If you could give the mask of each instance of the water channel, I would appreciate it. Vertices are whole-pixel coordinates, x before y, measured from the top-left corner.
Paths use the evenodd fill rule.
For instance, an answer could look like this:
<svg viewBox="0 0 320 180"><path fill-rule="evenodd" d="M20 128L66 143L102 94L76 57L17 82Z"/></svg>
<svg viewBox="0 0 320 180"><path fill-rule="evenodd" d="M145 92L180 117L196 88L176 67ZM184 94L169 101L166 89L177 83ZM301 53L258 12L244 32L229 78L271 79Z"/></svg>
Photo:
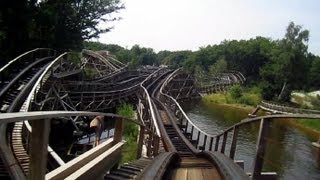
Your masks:
<svg viewBox="0 0 320 180"><path fill-rule="evenodd" d="M293 125L292 120L275 119L272 124L271 132L268 137L268 142L263 170L270 172L277 172L280 179L320 179L320 151L312 146L311 143L317 140L318 136L315 133L298 128ZM189 117L195 124L206 132L215 135L220 133L229 127L247 117L247 114L252 110L206 103L199 101L201 102L192 103L192 106L188 105L183 105L183 107ZM252 124L240 130L236 153L235 160L244 160L245 168L246 172L250 172L252 168L252 163L255 152L257 136L258 136L259 125L257 122L256 124Z"/></svg>

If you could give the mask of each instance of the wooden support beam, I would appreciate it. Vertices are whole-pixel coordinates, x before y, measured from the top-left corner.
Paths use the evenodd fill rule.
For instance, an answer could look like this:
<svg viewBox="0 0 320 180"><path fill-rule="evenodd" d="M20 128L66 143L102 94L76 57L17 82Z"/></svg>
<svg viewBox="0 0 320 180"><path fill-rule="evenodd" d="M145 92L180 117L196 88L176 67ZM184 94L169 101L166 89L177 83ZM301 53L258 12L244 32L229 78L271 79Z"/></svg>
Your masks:
<svg viewBox="0 0 320 180"><path fill-rule="evenodd" d="M124 120L121 118L117 118L115 124L114 140L114 144L118 144L117 143L122 141L122 138L124 130Z"/></svg>
<svg viewBox="0 0 320 180"><path fill-rule="evenodd" d="M254 167L253 171L252 175L253 174L252 178L255 179L259 179L259 178L261 175L262 167L263 169L264 157L265 153L267 144L266 137L267 139L270 124L270 120L266 119L261 119L260 126L259 134L257 142L257 148L255 156L253 163L254 163L253 166Z"/></svg>
<svg viewBox="0 0 320 180"><path fill-rule="evenodd" d="M29 168L29 172L28 179L31 180L41 180L45 179L45 175L47 167L47 149L49 136L50 128L50 121L49 119L45 119L43 120L39 120L32 122L31 146L31 150L30 155L31 153Z"/></svg>
<svg viewBox="0 0 320 180"><path fill-rule="evenodd" d="M234 159L235 154L236 150L237 140L239 131L239 127L238 126L234 126L233 131L232 141L230 151L230 155L228 156L232 159Z"/></svg>
<svg viewBox="0 0 320 180"><path fill-rule="evenodd" d="M144 126L140 126L140 130L138 142L137 157L137 159L141 158L143 143L144 138L145 128Z"/></svg>
<svg viewBox="0 0 320 180"><path fill-rule="evenodd" d="M223 140L222 142L221 153L223 153L224 155L227 140L228 134L228 132L225 132L223 135Z"/></svg>
<svg viewBox="0 0 320 180"><path fill-rule="evenodd" d="M154 135L154 136L153 140L154 138L153 143L154 143L153 146L153 156L156 157L158 155L159 149L160 138L158 136Z"/></svg>
<svg viewBox="0 0 320 180"><path fill-rule="evenodd" d="M220 136L217 136L216 139L214 151L218 151L219 144Z"/></svg>

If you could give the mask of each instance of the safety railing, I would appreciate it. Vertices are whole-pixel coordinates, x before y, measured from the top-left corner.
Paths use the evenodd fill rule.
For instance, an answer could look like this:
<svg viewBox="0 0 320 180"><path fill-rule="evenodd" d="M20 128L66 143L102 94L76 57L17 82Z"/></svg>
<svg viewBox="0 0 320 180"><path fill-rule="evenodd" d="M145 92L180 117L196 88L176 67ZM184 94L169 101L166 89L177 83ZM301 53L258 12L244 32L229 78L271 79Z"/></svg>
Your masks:
<svg viewBox="0 0 320 180"><path fill-rule="evenodd" d="M173 97L166 94L163 91L164 88L172 79L181 69L178 69L175 71L169 76L160 89L160 101L162 102L170 108L174 113L178 119L179 124L180 122L180 127L184 126L184 133L191 133L192 138L195 132L197 132L196 138L196 142L195 146L201 149L205 148L208 137L210 138L214 137L214 136L203 131L191 121L184 111L180 105ZM200 147L200 135L204 136L204 142L202 146ZM190 132L187 131L190 129Z"/></svg>
<svg viewBox="0 0 320 180"><path fill-rule="evenodd" d="M218 80L214 82L207 85L200 86L197 88L199 92L204 93L213 93L218 92L225 91L230 87L236 84L240 84L244 82L245 81L245 77L239 72L236 71L228 73L223 73L221 77L219 76Z"/></svg>
<svg viewBox="0 0 320 180"><path fill-rule="evenodd" d="M55 50L47 48L37 48L32 50L31 50L20 55L7 63L7 64L0 68L0 73L4 73L4 71L10 67L14 68L15 70L16 66L17 65L26 62L33 62L34 59L39 58L52 56L56 56L57 52ZM6 72L9 73L11 72Z"/></svg>
<svg viewBox="0 0 320 180"><path fill-rule="evenodd" d="M120 160L121 155L121 151L119 151L120 143L122 147L122 137L124 129L124 121L129 121L141 126L143 126L142 124L134 120L123 117L115 114L94 112L76 111L36 111L34 112L10 113L0 114L0 123L9 123L28 120L34 122L38 128L34 130L30 141L31 147L31 158L29 166L29 173L28 175L30 179L43 179L44 174L46 171L46 163L47 155L46 148L46 144L49 137L49 126L45 125L51 122L47 121L47 120L64 117L81 116L98 116L111 117L116 118L115 123L115 130L113 138L109 141L105 143L106 145L97 146L90 151L72 161L61 165L57 171L61 172L64 176L68 176L73 173L80 169L84 165L89 163L94 167L101 170L100 172L94 171L89 171L86 173L90 173L96 177L100 176L102 171L105 172L109 169L102 169L107 167L110 168L117 162ZM116 159L110 154L117 153ZM44 132L46 131L43 136L39 135ZM106 150L110 153L105 154ZM78 162L75 164L73 164L74 161ZM96 172L95 175L91 173Z"/></svg>
<svg viewBox="0 0 320 180"><path fill-rule="evenodd" d="M282 113L303 114L320 114L320 112L319 110L305 109L299 108L295 108L272 102L265 101L261 101L260 106L263 109L270 111L274 111L278 113Z"/></svg>
<svg viewBox="0 0 320 180"><path fill-rule="evenodd" d="M182 132L186 135L190 135L192 141L195 141L195 145L198 149L212 151L218 151L228 156L229 158L234 160L235 158L237 147L237 142L239 139L239 131L247 125L254 123L260 123L259 130L257 139L256 152L253 158L253 163L251 175L253 179L255 179L268 176L273 178L277 177L275 173L262 173L262 171L267 143L268 132L272 126L271 125L273 119L297 118L301 118L316 119L320 118L320 114L297 114L277 115L263 116L250 119L246 119L230 127L221 133L217 135L209 134L205 132L190 120L177 101L172 97L167 94L163 93L163 89L169 82L179 70L174 71L160 89L161 94L160 99L173 111L177 118L179 122Z"/></svg>
<svg viewBox="0 0 320 180"><path fill-rule="evenodd" d="M139 117L144 124L151 130L151 133L146 141L147 141L147 152L147 156L155 156L158 154L161 135L156 118L154 107L152 103L151 98L146 88L149 84L155 80L160 75L167 71L166 69L162 68L160 68L155 71L148 76L145 80L140 83L140 89L139 93L140 101L138 105L138 111Z"/></svg>
<svg viewBox="0 0 320 180"><path fill-rule="evenodd" d="M55 69L62 64L66 60L67 56L70 53L63 53L50 63L45 70L41 75L35 84L35 85L28 96L23 107L22 111L26 112L32 110L32 105L35 104L39 103L45 99L38 100L37 94L39 90L43 88L43 87L46 83L49 77L53 74ZM66 164L49 145L47 149L49 154L55 162L56 164L61 165ZM32 132L32 128L28 121L24 121L24 127L25 127L27 131L26 133L24 128L23 132L29 135L25 136L27 138L25 142L30 142L31 135L30 135ZM30 144L28 143L27 143L26 147L27 146L26 150L29 152L30 146L29 148Z"/></svg>

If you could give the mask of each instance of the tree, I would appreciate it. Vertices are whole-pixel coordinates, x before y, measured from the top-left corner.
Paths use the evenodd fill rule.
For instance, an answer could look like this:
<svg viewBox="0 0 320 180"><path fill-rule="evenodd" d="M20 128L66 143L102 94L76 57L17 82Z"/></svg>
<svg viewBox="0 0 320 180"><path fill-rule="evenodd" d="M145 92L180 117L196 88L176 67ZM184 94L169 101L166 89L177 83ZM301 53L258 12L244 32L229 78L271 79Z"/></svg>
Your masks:
<svg viewBox="0 0 320 180"><path fill-rule="evenodd" d="M289 100L290 92L291 94L292 89L299 89L303 88L308 83L301 83L307 81L307 74L308 68L307 57L307 44L309 36L308 30L302 30L302 27L291 22L290 22L287 28L286 34L284 39L277 42L277 46L271 52L271 58L269 62L260 70L260 74L263 80L269 83L262 83L269 86L263 86L263 91L270 92L270 89L272 89L273 98L278 93L277 99L285 101ZM264 94L264 96L269 98L272 96Z"/></svg>
<svg viewBox="0 0 320 180"><path fill-rule="evenodd" d="M30 49L33 47L28 47L30 42L28 38L28 34L30 29L32 12L30 6L30 2L26 0L22 0L18 3L15 1L0 1L0 55L1 59L0 66L19 54L28 49Z"/></svg>
<svg viewBox="0 0 320 180"><path fill-rule="evenodd" d="M0 54L2 59L8 60L27 50L37 47L47 47L62 51L71 50L81 50L84 40L96 38L102 33L108 32L112 27L108 26L108 23L120 19L115 17L115 13L124 8L123 4L118 0L44 0L40 1L32 0L22 0L18 3L15 1L1 1L0 8Z"/></svg>
<svg viewBox="0 0 320 180"><path fill-rule="evenodd" d="M315 90L319 90L320 86L320 57L316 57L313 61L310 69L310 77L309 79L311 87L315 89Z"/></svg>
<svg viewBox="0 0 320 180"><path fill-rule="evenodd" d="M161 62L159 63L164 64L164 59L170 55L171 54L173 53L167 50L162 50L164 51L159 51L157 54L157 62Z"/></svg>
<svg viewBox="0 0 320 180"><path fill-rule="evenodd" d="M186 61L186 60L191 53L191 51L177 51L173 52L165 58L163 59L162 63L170 66L174 68L177 68L182 67L184 61Z"/></svg>
<svg viewBox="0 0 320 180"><path fill-rule="evenodd" d="M209 72L211 76L214 76L220 73L226 72L227 70L227 61L226 63L225 59L219 59L219 60L209 67Z"/></svg>
<svg viewBox="0 0 320 180"><path fill-rule="evenodd" d="M241 91L243 91L240 85L236 85L232 86L228 92L229 92L231 97L236 100L240 98L241 97L243 92Z"/></svg>
<svg viewBox="0 0 320 180"><path fill-rule="evenodd" d="M82 41L87 39L96 38L102 33L110 31L111 27L104 26L100 25L108 22L120 19L113 17L113 13L125 7L120 2L120 0L102 0L98 1L90 0L48 0L46 1L41 1L38 6L36 26L35 32L39 34L39 39L45 39L44 43L50 43L54 48L63 50L76 49L82 48Z"/></svg>
<svg viewBox="0 0 320 180"><path fill-rule="evenodd" d="M152 48L147 48L141 47L138 45L134 45L131 49L132 58L131 62L132 66L145 65L157 65L161 63L157 62L157 58L156 54L153 50Z"/></svg>

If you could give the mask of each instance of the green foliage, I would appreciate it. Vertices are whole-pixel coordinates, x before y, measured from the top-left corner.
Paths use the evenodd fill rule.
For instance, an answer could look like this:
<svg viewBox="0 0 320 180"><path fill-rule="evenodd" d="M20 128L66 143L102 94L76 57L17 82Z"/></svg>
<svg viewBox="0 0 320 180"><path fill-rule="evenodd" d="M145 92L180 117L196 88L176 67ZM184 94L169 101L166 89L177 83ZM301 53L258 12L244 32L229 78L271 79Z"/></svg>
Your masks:
<svg viewBox="0 0 320 180"><path fill-rule="evenodd" d="M234 86L226 93L216 93L205 96L203 99L206 102L210 102L220 104L242 104L247 105L254 106L258 105L261 101L261 96L260 91L261 91L258 87L254 87L250 89L243 89L237 85L238 86ZM231 94L234 93L233 95Z"/></svg>
<svg viewBox="0 0 320 180"><path fill-rule="evenodd" d="M95 77L97 77L95 76L99 73L96 71L96 69L89 67L86 66L83 70L86 78L91 79Z"/></svg>
<svg viewBox="0 0 320 180"><path fill-rule="evenodd" d="M243 91L240 85L235 85L231 87L228 91L229 95L230 93L231 98L235 99L239 99L242 95Z"/></svg>
<svg viewBox="0 0 320 180"><path fill-rule="evenodd" d="M226 72L227 70L227 61L226 63L225 59L219 59L219 60L209 67L209 72L211 76L214 76L220 73Z"/></svg>
<svg viewBox="0 0 320 180"><path fill-rule="evenodd" d="M124 147L123 154L122 158L121 163L129 162L135 160L137 156L137 146L138 126L132 122L126 121L125 122L124 135L125 139L127 142ZM133 107L131 104L127 104L125 103L117 107L117 114L125 117L133 119L134 117L134 112Z"/></svg>
<svg viewBox="0 0 320 180"><path fill-rule="evenodd" d="M182 67L184 61L186 61L191 54L193 52L189 51L177 51L173 52L168 55L163 59L162 60L161 62L164 64L168 65L174 68L177 68Z"/></svg>
<svg viewBox="0 0 320 180"><path fill-rule="evenodd" d="M124 148L122 152L121 164L126 163L133 161L137 159L136 156L137 158L138 145L136 141L126 140L127 142L124 146Z"/></svg>
<svg viewBox="0 0 320 180"><path fill-rule="evenodd" d="M310 98L311 102L312 105L314 109L320 109L320 97L318 94L316 97L312 97Z"/></svg>
<svg viewBox="0 0 320 180"><path fill-rule="evenodd" d="M292 89L301 89L306 87L306 83L301 82L307 82L308 63L307 60L307 43L309 36L308 30L302 30L302 27L291 22L290 22L287 28L287 31L284 39L276 42L277 47L272 50L270 54L270 61L266 65L261 68L260 75L264 83L262 87L263 90L267 90L267 93L264 94L264 98L268 99L274 99L278 96L277 100L288 100L290 96Z"/></svg>
<svg viewBox="0 0 320 180"><path fill-rule="evenodd" d="M1 2L0 21L0 56L2 59L9 60L21 53L36 47L47 47L62 51L77 50L81 50L83 40L87 39L96 38L102 33L109 32L111 28L108 23L120 19L115 17L115 13L124 7L120 0L101 0L97 1L93 0L47 0L43 1L27 0L22 0L18 2L14 1L6 1ZM1 63L5 63L7 61L1 61Z"/></svg>
<svg viewBox="0 0 320 180"><path fill-rule="evenodd" d="M88 41L84 41L83 44L84 48L89 50L96 51L104 50L108 50L108 45L98 42Z"/></svg>
<svg viewBox="0 0 320 180"><path fill-rule="evenodd" d="M258 105L261 101L261 96L259 94L247 93L243 93L243 94L238 100L238 101L240 104L244 104L254 106Z"/></svg>
<svg viewBox="0 0 320 180"><path fill-rule="evenodd" d="M135 141L136 141L138 134L138 127L135 123L128 121L126 121L125 124L124 135L126 139L126 140ZM128 118L133 119L134 117L134 113L133 106L131 104L127 104L125 103L121 105L117 108L117 114Z"/></svg>
<svg viewBox="0 0 320 180"><path fill-rule="evenodd" d="M315 89L319 89L320 85L320 57L315 57L313 60L312 65L311 63L310 74L309 83L311 87Z"/></svg>
<svg viewBox="0 0 320 180"><path fill-rule="evenodd" d="M218 104L227 104L227 101L226 94L220 93L216 93L208 95L207 95L202 98L204 100L202 101L208 102L212 102Z"/></svg>
<svg viewBox="0 0 320 180"><path fill-rule="evenodd" d="M159 63L158 61L157 63L157 58L156 54L152 48L148 48L140 47L139 45L135 45L131 48L130 52L131 51L133 59L132 64L136 65L158 65Z"/></svg>
<svg viewBox="0 0 320 180"><path fill-rule="evenodd" d="M205 72L201 67L202 66L196 66L194 71L194 75L195 75L197 81L199 81L196 83L200 84L200 86L202 85L205 77L206 77Z"/></svg>
<svg viewBox="0 0 320 180"><path fill-rule="evenodd" d="M81 61L81 53L73 52L68 54L67 53L67 57L68 61L69 61L75 64L79 64Z"/></svg>
<svg viewBox="0 0 320 180"><path fill-rule="evenodd" d="M318 119L302 119L298 120L298 123L306 127L308 127L314 129L318 131L320 131L320 120Z"/></svg>

